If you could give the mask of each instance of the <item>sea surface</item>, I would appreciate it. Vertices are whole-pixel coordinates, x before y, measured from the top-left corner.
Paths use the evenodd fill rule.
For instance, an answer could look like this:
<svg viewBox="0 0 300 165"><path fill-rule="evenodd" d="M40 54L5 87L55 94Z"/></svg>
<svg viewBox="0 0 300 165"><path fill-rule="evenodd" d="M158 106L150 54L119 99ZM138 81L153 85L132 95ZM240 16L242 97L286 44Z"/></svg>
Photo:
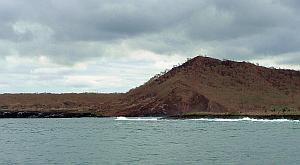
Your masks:
<svg viewBox="0 0 300 165"><path fill-rule="evenodd" d="M128 118L120 117L118 118L86 118L42 119L0 119L0 164L26 164L30 165L51 164L101 164L105 165L114 164L203 164L275 164L300 165L300 121L278 120L253 120L248 118L235 120L229 119L209 119L187 120L160 120L156 118Z"/></svg>

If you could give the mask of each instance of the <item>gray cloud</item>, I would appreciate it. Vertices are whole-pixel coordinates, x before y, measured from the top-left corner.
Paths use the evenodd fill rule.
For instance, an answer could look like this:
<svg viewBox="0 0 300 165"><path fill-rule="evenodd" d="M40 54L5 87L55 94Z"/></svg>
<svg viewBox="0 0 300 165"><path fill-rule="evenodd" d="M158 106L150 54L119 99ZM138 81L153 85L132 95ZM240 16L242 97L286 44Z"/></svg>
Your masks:
<svg viewBox="0 0 300 165"><path fill-rule="evenodd" d="M22 0L12 0L10 1L2 1L0 5L1 29L0 38L16 42L29 41L33 38L31 33L25 33L18 35L10 28L15 22L22 21L32 23L38 23L53 30L53 39L55 44L65 45L70 45L69 42L75 42L79 41L90 42L114 42L114 40L130 39L132 44L137 37L140 41L142 37L148 39L154 36L159 40L158 42L167 41L166 45L170 44L168 51L172 51L173 43L181 44L180 40L185 41L189 40L197 43L214 41L233 42L230 40L237 40L241 38L247 38L252 39L252 35L257 35L257 45L253 44L252 50L256 53L264 53L268 52L277 54L283 52L297 50L299 38L295 37L298 32L296 28L299 24L298 11L291 9L299 6L297 1L274 1L268 0L256 1L234 0L225 1L221 0L216 0L210 1L206 0L202 1L189 0L185 1L175 0L167 0L162 3L156 0L142 1L137 1L127 0L123 1L89 0L83 2L78 0L50 1L31 0L30 2ZM278 45L284 44L291 36L296 42L284 45L287 50L278 50ZM177 36L179 33L184 33L178 39L169 37L170 35ZM260 38L265 41L266 44L260 44ZM160 37L155 36L159 34Z"/></svg>
<svg viewBox="0 0 300 165"><path fill-rule="evenodd" d="M179 56L184 58L202 54L219 58L227 58L237 60L249 60L264 59L264 62L272 58L281 59L275 64L284 65L299 66L300 38L299 28L300 24L300 4L298 0L200 0L148 0L144 1L128 0L119 1L115 0L54 0L50 1L38 0L1 0L0 5L0 63L5 63L11 67L0 66L0 68L7 73L19 73L20 65L14 64L13 60L7 61L11 57L21 60L28 59L36 60L45 57L57 67L73 67L77 64L94 60L109 59L113 60L136 56L145 57L136 53L143 51L149 53L157 58L166 56L175 57ZM21 71L29 73L31 68L37 69L42 66L26 66L27 69ZM64 73L60 72L56 77L62 77ZM40 80L46 78L39 75ZM76 84L77 87L86 85ZM131 64L137 61L132 62L126 61Z"/></svg>

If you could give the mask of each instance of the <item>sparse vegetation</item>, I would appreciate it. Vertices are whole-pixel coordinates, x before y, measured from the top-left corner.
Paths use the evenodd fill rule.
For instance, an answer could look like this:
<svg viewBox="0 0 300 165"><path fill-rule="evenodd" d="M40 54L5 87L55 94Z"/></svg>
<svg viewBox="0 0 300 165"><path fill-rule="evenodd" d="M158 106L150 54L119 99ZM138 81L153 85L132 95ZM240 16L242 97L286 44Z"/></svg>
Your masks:
<svg viewBox="0 0 300 165"><path fill-rule="evenodd" d="M282 113L287 112L291 111L290 107L287 105L272 105L271 107L271 111L274 112L284 112Z"/></svg>

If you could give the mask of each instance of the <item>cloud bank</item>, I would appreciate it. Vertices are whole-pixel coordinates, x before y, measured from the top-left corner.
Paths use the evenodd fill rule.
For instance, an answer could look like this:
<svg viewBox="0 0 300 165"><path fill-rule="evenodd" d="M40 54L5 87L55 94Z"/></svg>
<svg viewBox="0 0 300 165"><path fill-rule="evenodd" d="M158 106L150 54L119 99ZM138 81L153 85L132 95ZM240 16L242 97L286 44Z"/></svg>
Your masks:
<svg viewBox="0 0 300 165"><path fill-rule="evenodd" d="M143 83L153 75L173 65L183 61L187 58L202 54L213 57L258 62L266 66L272 66L284 68L300 69L300 28L300 3L296 0L199 0L148 0L144 1L126 0L119 1L113 0L53 0L49 1L33 0L1 0L0 5L0 93L11 92L124 92L131 88Z"/></svg>

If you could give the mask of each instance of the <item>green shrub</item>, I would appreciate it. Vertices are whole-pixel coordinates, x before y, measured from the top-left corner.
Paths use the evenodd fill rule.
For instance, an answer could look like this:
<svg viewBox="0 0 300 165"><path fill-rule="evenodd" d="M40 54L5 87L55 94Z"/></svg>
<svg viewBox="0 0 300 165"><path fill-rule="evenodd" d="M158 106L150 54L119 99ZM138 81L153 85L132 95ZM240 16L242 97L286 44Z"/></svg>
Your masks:
<svg viewBox="0 0 300 165"><path fill-rule="evenodd" d="M275 105L271 106L271 111L274 112L283 112L290 111L291 110L288 105Z"/></svg>

